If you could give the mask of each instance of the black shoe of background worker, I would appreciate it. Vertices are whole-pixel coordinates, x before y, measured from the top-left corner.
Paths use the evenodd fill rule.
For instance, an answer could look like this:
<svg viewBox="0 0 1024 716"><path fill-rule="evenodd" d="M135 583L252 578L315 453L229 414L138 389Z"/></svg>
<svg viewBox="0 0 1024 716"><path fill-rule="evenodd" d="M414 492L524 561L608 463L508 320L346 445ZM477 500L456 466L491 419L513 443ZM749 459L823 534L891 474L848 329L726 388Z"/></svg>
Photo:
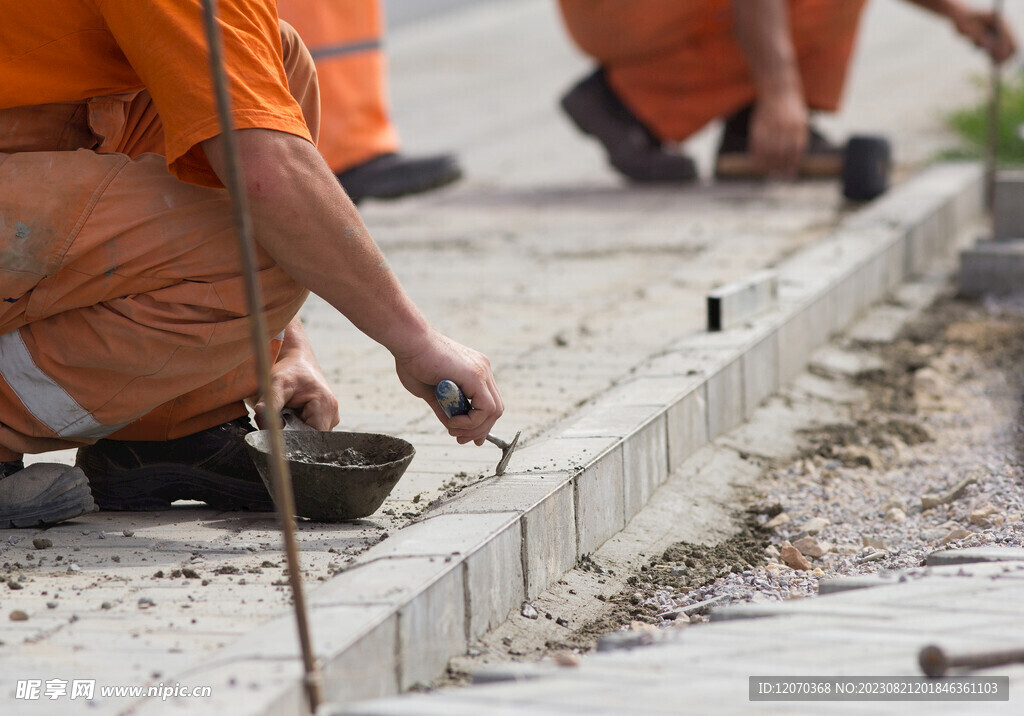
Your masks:
<svg viewBox="0 0 1024 716"><path fill-rule="evenodd" d="M445 154L420 157L409 157L399 153L384 153L337 174L337 178L353 202L357 203L366 198L392 199L433 190L450 184L462 178L462 171L456 157L450 154Z"/></svg>
<svg viewBox="0 0 1024 716"><path fill-rule="evenodd" d="M561 100L561 107L581 131L598 139L604 147L610 164L621 174L634 182L647 183L686 183L695 181L698 175L696 165L691 158L666 148L661 140L630 111L607 83L603 70L599 68L574 86Z"/></svg>
<svg viewBox="0 0 1024 716"><path fill-rule="evenodd" d="M734 155L748 156L749 150L749 142L750 126L754 105L750 104L742 108L725 119L716 159L715 180L744 179L749 177L735 177L719 171L720 163L723 157ZM805 156L842 156L844 150L830 141L819 131L811 125L808 130L808 142L805 151Z"/></svg>
<svg viewBox="0 0 1024 716"><path fill-rule="evenodd" d="M76 462L88 478L93 497L102 510L167 510L175 500L198 500L220 510L272 511L274 507L271 497L247 451L244 436L255 429L248 418L244 417L185 437L164 441L125 441L105 439L78 450Z"/></svg>

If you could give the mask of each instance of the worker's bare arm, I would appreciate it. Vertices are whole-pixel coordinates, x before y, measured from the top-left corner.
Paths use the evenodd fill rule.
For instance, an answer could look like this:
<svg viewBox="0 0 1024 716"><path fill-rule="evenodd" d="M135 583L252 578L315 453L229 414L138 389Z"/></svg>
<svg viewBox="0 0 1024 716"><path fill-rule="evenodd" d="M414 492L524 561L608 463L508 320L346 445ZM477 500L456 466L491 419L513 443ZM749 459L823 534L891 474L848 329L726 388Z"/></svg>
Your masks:
<svg viewBox="0 0 1024 716"><path fill-rule="evenodd" d="M957 0L909 0L907 1L948 18L959 33L985 51L996 61L1002 63L1015 54L1017 48L1015 36L1002 16L995 16L992 11L976 9Z"/></svg>
<svg viewBox="0 0 1024 716"><path fill-rule="evenodd" d="M313 145L297 136L272 130L250 129L237 131L240 158L257 242L295 279L346 315L358 328L397 355L415 354L430 337L431 327L404 292L355 209ZM205 152L217 174L222 175L223 153L219 136L202 143Z"/></svg>
<svg viewBox="0 0 1024 716"><path fill-rule="evenodd" d="M441 335L432 327L404 291L334 175L312 145L300 137L272 130L249 129L238 131L239 152L257 242L297 281L329 302L363 332L386 347L394 356L399 377L409 391L425 400L452 435L463 441L482 441L504 409L487 357ZM435 384L446 377L459 383L475 407L467 417L447 419L432 396ZM224 153L220 136L201 143L215 172L224 177Z"/></svg>
<svg viewBox="0 0 1024 716"><path fill-rule="evenodd" d="M764 169L793 175L807 146L809 117L804 97L795 48L791 37L788 13L788 0L733 0L734 31L739 44L748 58L756 94L756 100L750 128L750 151Z"/></svg>

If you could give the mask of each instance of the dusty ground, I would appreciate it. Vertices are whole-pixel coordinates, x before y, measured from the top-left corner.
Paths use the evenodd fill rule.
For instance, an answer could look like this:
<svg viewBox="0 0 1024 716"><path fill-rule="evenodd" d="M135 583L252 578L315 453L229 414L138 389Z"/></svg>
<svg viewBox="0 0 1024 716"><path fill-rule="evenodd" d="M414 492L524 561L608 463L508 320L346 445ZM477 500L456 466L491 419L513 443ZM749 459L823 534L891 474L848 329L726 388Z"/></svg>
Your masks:
<svg viewBox="0 0 1024 716"><path fill-rule="evenodd" d="M843 340L826 349L853 370L833 371L827 358L812 367L812 374L774 400L779 409L796 411L793 450L783 459L738 450L735 471L741 474L755 467L753 476L740 477L716 500L692 481L692 501L706 505L688 531L698 537L666 544L663 536L644 547L634 541L635 559L618 558L623 549L584 560L553 589L539 597L450 666L449 685L493 664L551 658L568 665L597 644L658 639L658 629L697 628L712 605L815 597L820 579L920 566L928 552L949 547L999 544L1024 545L1024 475L1021 466L1021 396L1024 385L1024 302L969 303L946 296L937 301L892 343L874 345ZM807 404L808 385L817 397Z"/></svg>

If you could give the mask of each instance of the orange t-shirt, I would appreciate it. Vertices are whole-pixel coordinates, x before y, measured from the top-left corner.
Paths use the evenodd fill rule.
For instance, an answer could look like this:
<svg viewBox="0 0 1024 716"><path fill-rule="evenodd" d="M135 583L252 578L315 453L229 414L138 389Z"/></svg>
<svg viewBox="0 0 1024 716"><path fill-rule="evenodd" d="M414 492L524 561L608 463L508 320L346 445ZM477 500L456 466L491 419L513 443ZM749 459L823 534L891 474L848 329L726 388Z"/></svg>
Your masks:
<svg viewBox="0 0 1024 716"><path fill-rule="evenodd" d="M0 108L74 101L148 89L163 125L168 169L184 181L206 185L219 185L198 143L220 134L200 0L0 0ZM298 105L289 92L283 62L275 0L218 0L224 47L225 65L231 89L233 122L237 128L262 128L288 132L312 141Z"/></svg>

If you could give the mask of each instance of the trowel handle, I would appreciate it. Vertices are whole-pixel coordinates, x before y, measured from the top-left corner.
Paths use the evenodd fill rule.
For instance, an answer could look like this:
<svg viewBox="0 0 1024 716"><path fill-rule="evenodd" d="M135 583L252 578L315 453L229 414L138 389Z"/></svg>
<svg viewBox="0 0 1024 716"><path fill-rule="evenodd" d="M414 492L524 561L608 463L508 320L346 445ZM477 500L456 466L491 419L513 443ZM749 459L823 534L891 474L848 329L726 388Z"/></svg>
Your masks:
<svg viewBox="0 0 1024 716"><path fill-rule="evenodd" d="M471 408L469 401L459 387L452 380L443 380L436 385L435 394L439 404L442 409L449 418L460 415L467 414Z"/></svg>
<svg viewBox="0 0 1024 716"><path fill-rule="evenodd" d="M435 395L441 408L449 418L459 415L463 415L469 412L471 407L469 401L459 387L452 380L443 380L435 387ZM511 443L506 442L488 434L485 439L502 450L502 457L495 469L495 475L502 475L517 444L521 433L517 432Z"/></svg>
<svg viewBox="0 0 1024 716"><path fill-rule="evenodd" d="M291 408L285 408L281 410L281 415L284 425L284 429L289 430L316 430L308 424Z"/></svg>

